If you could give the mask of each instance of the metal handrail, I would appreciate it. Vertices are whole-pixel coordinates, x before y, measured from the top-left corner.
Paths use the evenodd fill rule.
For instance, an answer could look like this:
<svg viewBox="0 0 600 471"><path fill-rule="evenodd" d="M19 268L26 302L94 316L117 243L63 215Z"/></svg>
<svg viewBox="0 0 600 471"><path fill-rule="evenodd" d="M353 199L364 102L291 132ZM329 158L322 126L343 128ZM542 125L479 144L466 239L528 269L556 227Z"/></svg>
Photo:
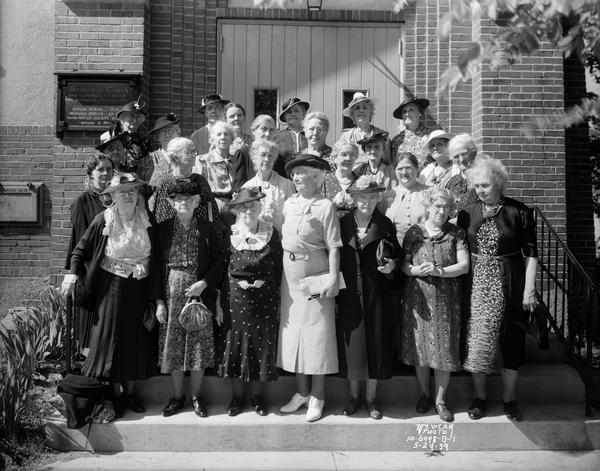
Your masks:
<svg viewBox="0 0 600 471"><path fill-rule="evenodd" d="M586 416L592 416L592 371L594 367L592 351L593 343L600 338L599 317L598 310L600 289L550 224L540 208L534 206L536 223L538 231L539 273L541 290L548 310L550 326L559 339L571 363L577 370L584 381L586 393L585 402Z"/></svg>

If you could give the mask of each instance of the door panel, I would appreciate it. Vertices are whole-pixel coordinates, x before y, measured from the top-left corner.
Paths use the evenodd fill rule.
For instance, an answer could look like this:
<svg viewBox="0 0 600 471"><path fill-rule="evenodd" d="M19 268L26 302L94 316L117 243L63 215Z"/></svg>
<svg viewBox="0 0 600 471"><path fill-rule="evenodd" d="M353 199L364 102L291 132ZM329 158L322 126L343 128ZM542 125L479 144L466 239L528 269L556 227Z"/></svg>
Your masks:
<svg viewBox="0 0 600 471"><path fill-rule="evenodd" d="M331 120L328 142L331 146L342 132L342 94L344 90L365 89L376 99L375 125L389 131L394 136L399 123L392 116L392 112L404 96L401 85L403 61L399 54L399 40L401 36L401 26L397 24L300 23L224 20L219 24L222 41L222 48L219 59L220 92L227 98L246 106L248 126L254 118L254 89L259 88L274 88L278 90L278 112L283 101L295 96L310 101L312 111L323 111Z"/></svg>

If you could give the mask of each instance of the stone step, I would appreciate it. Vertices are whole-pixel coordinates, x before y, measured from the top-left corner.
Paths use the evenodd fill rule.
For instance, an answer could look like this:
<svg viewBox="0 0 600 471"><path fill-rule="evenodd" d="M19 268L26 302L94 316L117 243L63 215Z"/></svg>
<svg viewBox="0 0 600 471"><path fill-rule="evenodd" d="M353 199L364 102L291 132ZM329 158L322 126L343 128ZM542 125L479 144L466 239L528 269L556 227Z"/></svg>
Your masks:
<svg viewBox="0 0 600 471"><path fill-rule="evenodd" d="M208 406L209 418L199 418L191 411L191 407L171 417L165 418L160 415L161 405L151 405L145 414L127 413L122 419L106 425L93 424L90 429L68 430L64 420L56 419L49 420L46 425L48 446L61 451L78 451L87 450L97 452L140 451L202 452L237 451L318 451L339 450L381 452L388 451L431 451L572 450L587 450L600 449L600 416L584 417L584 404L521 404L524 420L518 423L510 422L503 413L501 403L490 402L487 416L477 421L470 420L465 412L469 403L452 402L456 420L450 424L443 422L433 412L422 415L416 413L413 405L382 405L384 418L376 422L369 418L364 409L351 417L342 416L340 404L326 403L323 419L310 424L305 421L305 409L285 415L275 411L262 418L248 410L235 417L228 417L221 405Z"/></svg>
<svg viewBox="0 0 600 471"><path fill-rule="evenodd" d="M517 387L519 401L525 403L570 403L583 402L585 398L585 389L582 381L574 369L565 364L547 363L549 364L527 364L522 367ZM391 380L381 381L378 386L378 400L384 404L413 404L418 397L419 389L412 369L406 368L406 374L395 376ZM171 382L169 375L161 375L139 383L137 390L141 400L145 403L165 405L172 393ZM268 402L277 407L287 402L296 390L294 375L286 375L279 378L276 382L264 384L264 396ZM231 398L231 382L212 376L207 376L204 381L202 395L206 403L226 406ZM473 394L472 380L468 373L452 374L447 394L448 402L470 402ZM348 393L346 380L330 375L326 380L326 400L344 406ZM500 375L490 375L488 379L488 397L492 400L501 400L502 382ZM189 390L189 378L185 377L185 391ZM430 382L433 388L433 376Z"/></svg>

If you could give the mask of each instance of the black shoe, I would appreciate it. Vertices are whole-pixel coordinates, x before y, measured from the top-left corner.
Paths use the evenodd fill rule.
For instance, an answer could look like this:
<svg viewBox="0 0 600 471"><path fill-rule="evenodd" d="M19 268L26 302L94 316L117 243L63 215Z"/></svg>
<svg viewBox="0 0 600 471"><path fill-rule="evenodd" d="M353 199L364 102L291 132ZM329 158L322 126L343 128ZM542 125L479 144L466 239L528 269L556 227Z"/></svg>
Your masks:
<svg viewBox="0 0 600 471"><path fill-rule="evenodd" d="M115 419L118 419L123 417L124 413L124 400L122 396L118 396L120 397L114 397L112 401L115 414Z"/></svg>
<svg viewBox="0 0 600 471"><path fill-rule="evenodd" d="M474 420L478 420L485 416L486 412L486 401L483 399L475 398L472 403L468 411L468 415L470 419Z"/></svg>
<svg viewBox="0 0 600 471"><path fill-rule="evenodd" d="M258 395L256 395L251 398L251 404L257 414L261 416L265 416L269 413L264 403L262 396Z"/></svg>
<svg viewBox="0 0 600 471"><path fill-rule="evenodd" d="M173 398L175 397L170 398L168 404L163 408L162 413L163 417L168 417L173 415L177 413L183 409L185 405L185 395L180 398Z"/></svg>
<svg viewBox="0 0 600 471"><path fill-rule="evenodd" d="M436 404L436 409L440 418L441 419L446 422L453 422L454 420L454 416L453 414L447 407L444 403L440 403Z"/></svg>
<svg viewBox="0 0 600 471"><path fill-rule="evenodd" d="M359 398L357 398L350 396L346 405L344 408L343 413L344 415L349 416L353 415L357 412L360 407L360 402Z"/></svg>
<svg viewBox="0 0 600 471"><path fill-rule="evenodd" d="M228 415L230 416L234 416L238 415L241 411L243 407L243 397L241 397L234 395L232 398L227 410Z"/></svg>
<svg viewBox="0 0 600 471"><path fill-rule="evenodd" d="M382 414L376 402L375 401L373 402L366 402L366 408L369 414L370 418L374 419L375 420L379 420L382 418Z"/></svg>
<svg viewBox="0 0 600 471"><path fill-rule="evenodd" d="M515 400L513 400L508 402L504 402L504 411L506 415L511 421L518 422L522 420L522 415L520 410Z"/></svg>
<svg viewBox="0 0 600 471"><path fill-rule="evenodd" d="M144 406L140 403L136 395L134 394L126 394L128 395L124 396L126 403L133 412L138 413L144 413L146 410Z"/></svg>
<svg viewBox="0 0 600 471"><path fill-rule="evenodd" d="M432 402L430 397L429 396L421 395L418 400L416 406L416 411L421 414L425 414L426 413L430 410L432 406Z"/></svg>
<svg viewBox="0 0 600 471"><path fill-rule="evenodd" d="M207 410L205 404L202 402L201 398L195 396L193 397L192 398L192 403L193 409L196 415L200 417L207 417Z"/></svg>

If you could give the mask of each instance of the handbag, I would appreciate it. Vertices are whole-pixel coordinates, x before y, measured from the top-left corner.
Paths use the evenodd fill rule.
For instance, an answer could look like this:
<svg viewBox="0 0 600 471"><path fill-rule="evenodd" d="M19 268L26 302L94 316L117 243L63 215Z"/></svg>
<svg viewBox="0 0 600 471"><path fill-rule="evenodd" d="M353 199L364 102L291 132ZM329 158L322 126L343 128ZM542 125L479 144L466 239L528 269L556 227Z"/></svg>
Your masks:
<svg viewBox="0 0 600 471"><path fill-rule="evenodd" d="M153 302L148 302L146 309L143 315L143 325L149 332L153 330L156 326L158 322L156 316L156 304Z"/></svg>
<svg viewBox="0 0 600 471"><path fill-rule="evenodd" d="M179 322L184 329L188 332L193 332L201 329L207 326L212 317L212 314L208 308L200 301L198 297L190 297L178 317Z"/></svg>
<svg viewBox="0 0 600 471"><path fill-rule="evenodd" d="M393 248L394 248L392 243L385 239L381 239L377 247L376 254L376 258L378 266L382 266L387 263L385 259L393 259Z"/></svg>

